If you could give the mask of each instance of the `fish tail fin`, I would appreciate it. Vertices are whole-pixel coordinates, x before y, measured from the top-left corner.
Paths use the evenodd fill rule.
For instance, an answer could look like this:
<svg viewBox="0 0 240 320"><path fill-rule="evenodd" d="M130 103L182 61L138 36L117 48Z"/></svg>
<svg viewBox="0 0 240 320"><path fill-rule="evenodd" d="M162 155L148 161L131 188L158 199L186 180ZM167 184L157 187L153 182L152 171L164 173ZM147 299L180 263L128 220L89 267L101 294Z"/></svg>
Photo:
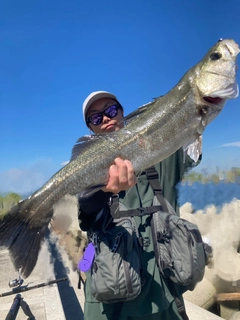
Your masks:
<svg viewBox="0 0 240 320"><path fill-rule="evenodd" d="M48 226L48 222L42 226L37 226L32 223L31 219L24 219L20 212L23 205L28 199L20 202L11 209L3 218L0 222L0 246L4 246L8 248L12 261L16 269L21 269L21 274L25 279L30 275L34 268L36 264L41 246L43 240Z"/></svg>

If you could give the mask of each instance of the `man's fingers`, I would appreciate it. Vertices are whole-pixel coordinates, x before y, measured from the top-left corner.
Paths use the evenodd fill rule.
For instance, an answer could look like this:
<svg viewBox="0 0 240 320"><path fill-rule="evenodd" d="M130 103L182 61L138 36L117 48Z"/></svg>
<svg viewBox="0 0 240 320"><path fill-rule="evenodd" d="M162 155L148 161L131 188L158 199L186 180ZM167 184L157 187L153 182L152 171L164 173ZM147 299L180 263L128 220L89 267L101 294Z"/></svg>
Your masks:
<svg viewBox="0 0 240 320"><path fill-rule="evenodd" d="M129 160L123 160L120 158L116 158L113 165L112 164L109 170L109 179L108 183L105 188L101 189L104 191L109 191L114 193L118 193L122 190L126 190L133 186L136 182L136 178L134 172L133 166Z"/></svg>
<svg viewBox="0 0 240 320"><path fill-rule="evenodd" d="M119 188L124 188L120 190L124 190L128 184L128 167L125 161L119 158L116 158L115 161L115 163L118 169L119 182Z"/></svg>
<svg viewBox="0 0 240 320"><path fill-rule="evenodd" d="M129 187L130 187L136 184L137 180L135 174L134 169L131 162L129 160L125 160L126 166L127 164L128 179L128 183Z"/></svg>

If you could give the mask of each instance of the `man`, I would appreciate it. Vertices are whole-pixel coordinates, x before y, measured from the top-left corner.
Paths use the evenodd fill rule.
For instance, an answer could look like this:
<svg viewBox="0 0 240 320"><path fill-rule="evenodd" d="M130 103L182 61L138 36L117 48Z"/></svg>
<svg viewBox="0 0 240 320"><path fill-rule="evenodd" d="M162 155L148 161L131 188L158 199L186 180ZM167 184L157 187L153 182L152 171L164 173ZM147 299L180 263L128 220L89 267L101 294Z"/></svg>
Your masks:
<svg viewBox="0 0 240 320"><path fill-rule="evenodd" d="M146 273L146 281L140 293L134 300L120 304L104 304L100 303L91 295L90 286L90 272L87 272L87 279L85 285L85 295L84 318L86 320L173 320L182 319L178 312L174 299L170 291L167 280L160 276L156 263L154 253L151 232L150 221L146 215L142 217L135 217L137 225L142 237L150 239L150 244L144 248L143 253L144 266ZM86 195L83 193L79 195L80 213L80 226L82 230L89 231L91 228L99 211L105 206L107 206L110 198L113 194L119 194L119 201L123 203L128 209L136 209L142 207L148 207L152 205L153 191L148 182L145 172L138 173L136 179L136 174L130 161L116 158L113 164L109 169L109 179L107 185L99 191L91 195ZM124 111L116 96L111 93L104 91L98 91L90 94L85 100L83 104L83 117L88 127L96 134L109 133L121 129L124 125ZM163 195L170 203L177 212L178 210L176 185L182 178L184 173L188 167L192 165L193 161L188 157L184 160L182 150L178 150L176 153L155 166L155 168L158 173L161 187L163 191ZM180 293L179 298L182 300Z"/></svg>

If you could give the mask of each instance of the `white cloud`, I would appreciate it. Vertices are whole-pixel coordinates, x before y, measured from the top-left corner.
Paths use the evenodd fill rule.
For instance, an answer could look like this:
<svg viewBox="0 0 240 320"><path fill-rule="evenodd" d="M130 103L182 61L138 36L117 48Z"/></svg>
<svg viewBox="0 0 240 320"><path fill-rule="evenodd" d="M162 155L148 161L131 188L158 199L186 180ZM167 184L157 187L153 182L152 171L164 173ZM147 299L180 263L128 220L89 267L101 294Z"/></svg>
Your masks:
<svg viewBox="0 0 240 320"><path fill-rule="evenodd" d="M236 141L238 142L234 142L221 145L218 147L240 147L240 141Z"/></svg>
<svg viewBox="0 0 240 320"><path fill-rule="evenodd" d="M68 161L63 161L61 164L61 166L64 166L68 164L70 162Z"/></svg>
<svg viewBox="0 0 240 320"><path fill-rule="evenodd" d="M31 194L42 186L59 168L54 168L53 164L51 159L42 159L37 161L29 166L22 168L12 168L6 171L0 173L0 192L15 192L22 195L27 195Z"/></svg>

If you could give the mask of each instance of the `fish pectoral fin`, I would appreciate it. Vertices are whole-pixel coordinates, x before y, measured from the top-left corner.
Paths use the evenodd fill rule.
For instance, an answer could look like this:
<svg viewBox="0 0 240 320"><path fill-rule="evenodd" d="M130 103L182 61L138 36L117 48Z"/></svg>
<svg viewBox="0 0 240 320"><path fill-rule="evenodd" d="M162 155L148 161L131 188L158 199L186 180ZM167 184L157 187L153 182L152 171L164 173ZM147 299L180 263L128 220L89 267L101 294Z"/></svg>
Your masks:
<svg viewBox="0 0 240 320"><path fill-rule="evenodd" d="M12 261L16 270L21 269L21 273L24 278L26 278L30 275L34 268L36 264L41 246L43 240L47 230L48 226L48 221L43 225L33 225L33 221L30 219L25 219L22 214L19 213L23 204L29 200L25 200L20 202L11 209L4 217L0 222L0 246L4 246L8 248Z"/></svg>
<svg viewBox="0 0 240 320"><path fill-rule="evenodd" d="M190 157L192 159L196 162L197 162L199 158L202 153L202 135L199 135L195 140L191 142L184 146L183 145L183 149Z"/></svg>
<svg viewBox="0 0 240 320"><path fill-rule="evenodd" d="M95 193L102 189L105 185L106 184L101 184L103 185L97 185L85 190L81 191L81 196L88 197L92 196Z"/></svg>

